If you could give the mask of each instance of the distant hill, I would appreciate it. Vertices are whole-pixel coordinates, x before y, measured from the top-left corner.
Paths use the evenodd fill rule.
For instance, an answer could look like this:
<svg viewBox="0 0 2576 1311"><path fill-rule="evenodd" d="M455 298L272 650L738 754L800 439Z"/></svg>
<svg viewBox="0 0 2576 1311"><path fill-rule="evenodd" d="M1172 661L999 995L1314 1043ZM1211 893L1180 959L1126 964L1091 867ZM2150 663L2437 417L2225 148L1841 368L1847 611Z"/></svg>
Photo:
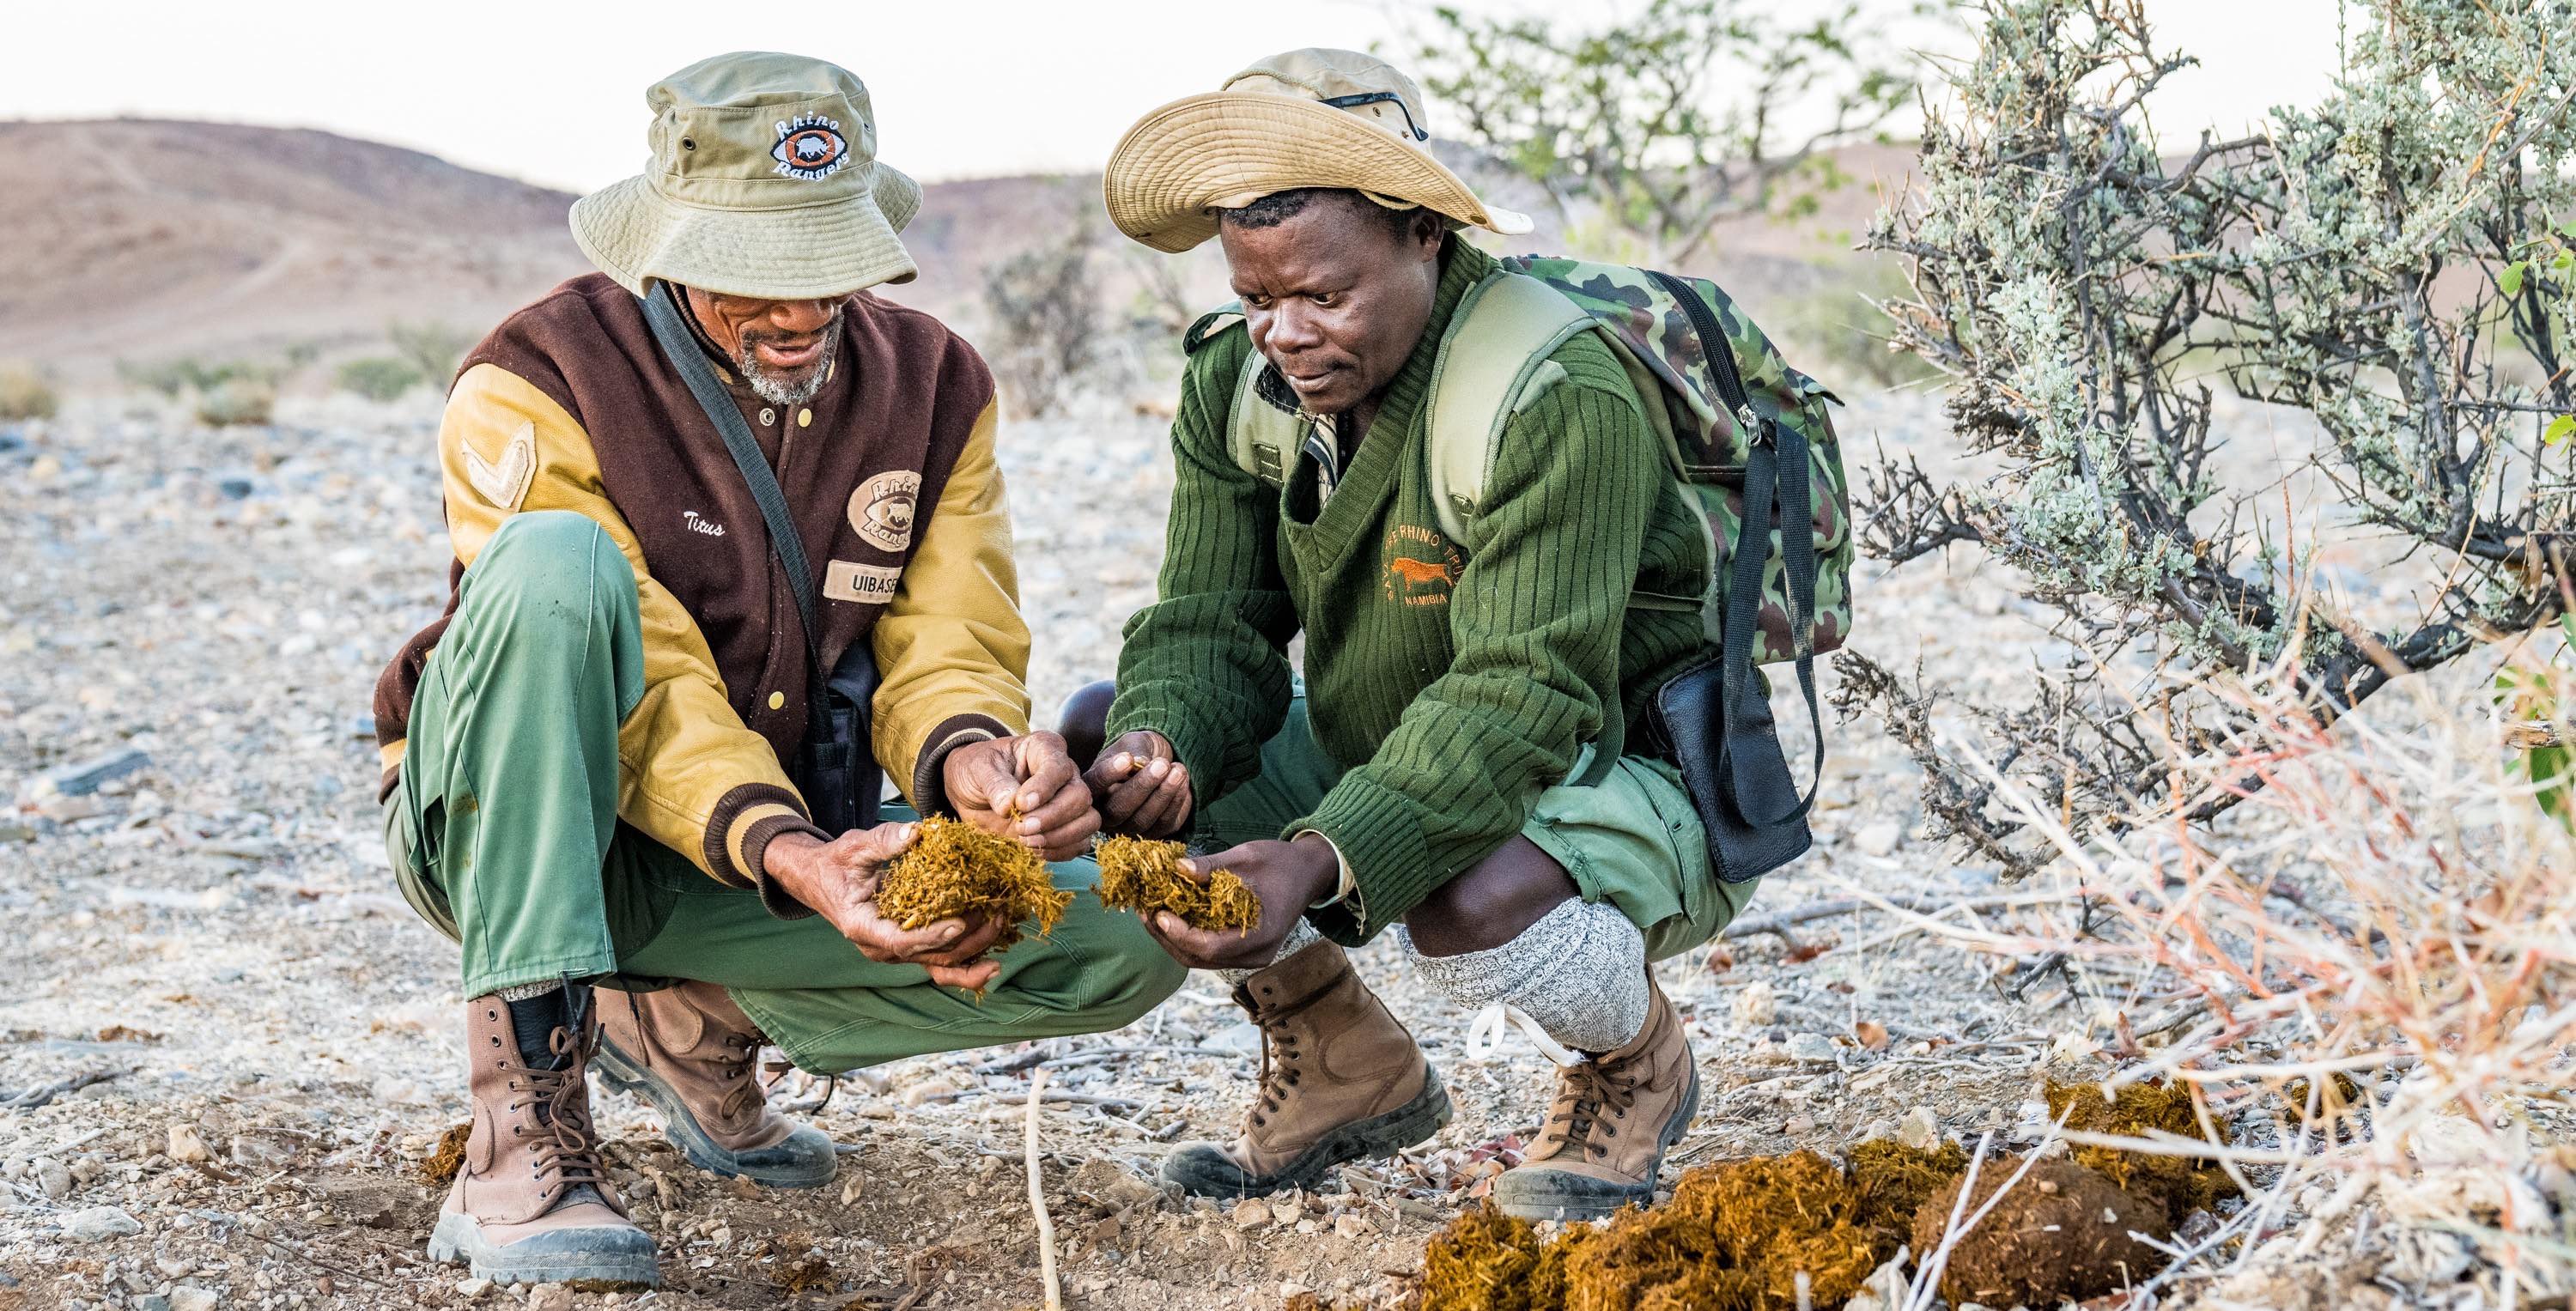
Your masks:
<svg viewBox="0 0 2576 1311"><path fill-rule="evenodd" d="M310 130L182 121L122 119L91 121L0 121L0 277L0 358L28 357L80 374L103 373L115 360L276 349L297 341L341 351L377 340L388 320L438 320L475 332L564 278L588 270L564 224L573 195L456 166L417 151ZM972 337L985 331L984 274L1015 254L1105 229L1096 175L1003 177L932 184L906 239L923 271L918 282L885 293L944 316ZM1762 314L1767 299L1803 293L1837 264L1877 201L1872 179L1903 177L1911 158L1898 148L1858 148L1838 161L1860 183L1827 197L1822 212L1795 223L1733 223L1712 242L1705 266ZM1177 272L1177 289L1154 288L1195 306L1222 299L1222 268L1210 252L1158 268L1143 248L1103 239L1093 260L1104 306L1115 314L1154 296L1145 273ZM1542 230L1515 247L1556 250L1565 243L1541 213ZM1530 203L1507 184L1492 184L1511 203Z"/></svg>

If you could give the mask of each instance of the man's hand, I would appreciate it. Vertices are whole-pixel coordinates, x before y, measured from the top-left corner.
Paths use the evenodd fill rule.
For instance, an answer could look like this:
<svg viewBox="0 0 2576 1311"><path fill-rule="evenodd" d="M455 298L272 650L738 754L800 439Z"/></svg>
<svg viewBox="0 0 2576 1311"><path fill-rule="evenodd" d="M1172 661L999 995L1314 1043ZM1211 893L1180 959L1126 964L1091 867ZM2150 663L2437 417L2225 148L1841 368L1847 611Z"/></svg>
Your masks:
<svg viewBox="0 0 2576 1311"><path fill-rule="evenodd" d="M1151 730L1138 730L1125 734L1104 748L1084 778L1107 831L1163 839L1182 830L1192 816L1192 792L1188 774L1166 737Z"/></svg>
<svg viewBox="0 0 2576 1311"><path fill-rule="evenodd" d="M804 833L783 834L769 842L763 859L766 872L794 899L821 915L873 962L922 964L933 982L980 992L999 973L999 963L977 960L1000 935L1003 925L987 917L971 922L953 917L909 932L879 914L874 901L884 864L912 846L919 830L915 824L893 824L852 831L826 843Z"/></svg>
<svg viewBox="0 0 2576 1311"><path fill-rule="evenodd" d="M1051 860L1067 860L1082 854L1101 822L1061 737L1053 732L1036 732L1021 736L966 744L949 751L941 765L949 802L962 818L988 832L1016 838Z"/></svg>
<svg viewBox="0 0 2576 1311"><path fill-rule="evenodd" d="M1145 922L1148 930L1174 959L1193 968L1257 969L1269 965L1294 923L1315 902L1339 885L1339 861L1331 845L1319 835L1302 835L1296 841L1258 840L1226 851L1181 862L1186 872L1203 884L1215 869L1225 868L1244 880L1261 900L1260 922L1247 932L1194 930L1170 912L1159 912Z"/></svg>

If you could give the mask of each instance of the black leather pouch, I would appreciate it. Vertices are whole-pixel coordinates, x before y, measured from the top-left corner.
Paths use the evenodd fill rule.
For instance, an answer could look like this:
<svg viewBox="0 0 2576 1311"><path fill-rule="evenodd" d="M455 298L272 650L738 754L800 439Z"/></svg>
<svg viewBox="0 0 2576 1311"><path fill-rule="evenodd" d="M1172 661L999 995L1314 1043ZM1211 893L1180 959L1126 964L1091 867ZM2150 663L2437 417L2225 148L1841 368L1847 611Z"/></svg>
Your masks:
<svg viewBox="0 0 2576 1311"><path fill-rule="evenodd" d="M1716 872L1723 881L1734 883L1756 879L1805 853L1813 843L1804 805L1786 760L1771 711L1756 682L1747 686L1746 703L1730 721L1724 701L1724 658L1715 651L1665 682L1649 711L1650 729L1679 769L1706 834Z"/></svg>

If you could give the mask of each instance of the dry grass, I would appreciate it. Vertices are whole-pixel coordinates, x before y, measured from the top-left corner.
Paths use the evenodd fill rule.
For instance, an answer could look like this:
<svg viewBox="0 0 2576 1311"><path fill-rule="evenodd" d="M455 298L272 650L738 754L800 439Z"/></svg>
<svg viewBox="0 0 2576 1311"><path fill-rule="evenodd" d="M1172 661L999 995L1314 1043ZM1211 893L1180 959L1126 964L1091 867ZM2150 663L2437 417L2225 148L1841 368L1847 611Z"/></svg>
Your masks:
<svg viewBox="0 0 2576 1311"><path fill-rule="evenodd" d="M2019 817L2050 837L2057 860L2038 876L2075 896L2026 908L2010 928L1969 927L1915 915L1917 926L2032 969L2060 970L2093 1007L2058 1044L2061 1059L2113 1058L2106 1095L2162 1078L2185 1088L2206 1143L2169 1130L2131 1138L2062 1127L2065 1141L2194 1159L2229 1175L2248 1200L2215 1231L2172 1248L2174 1266L2132 1292L2127 1306L2153 1306L2180 1287L2334 1249L2355 1257L2409 1229L2465 1236L2489 1306L2567 1293L2576 1281L2560 1217L2576 1198L2554 1137L2565 1135L2576 1019L2576 846L2518 775L2498 717L2459 714L2439 685L2416 678L2325 732L2286 691L2285 664L2218 690L2264 725L2259 735L2206 750L2169 749L2177 812L2138 817L2120 833L2077 833L2028 793L2002 784ZM2521 648L2503 654L2521 677L2576 691L2562 663ZM2181 811L2224 790L2249 796L2215 831L2185 824Z"/></svg>

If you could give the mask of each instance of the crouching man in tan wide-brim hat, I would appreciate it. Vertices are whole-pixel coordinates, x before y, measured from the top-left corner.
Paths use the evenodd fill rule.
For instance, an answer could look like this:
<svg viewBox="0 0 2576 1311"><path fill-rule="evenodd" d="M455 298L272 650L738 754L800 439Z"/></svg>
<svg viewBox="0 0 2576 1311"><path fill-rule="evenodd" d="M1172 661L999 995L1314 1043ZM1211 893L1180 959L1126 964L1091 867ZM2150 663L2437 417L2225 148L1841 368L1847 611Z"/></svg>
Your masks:
<svg viewBox="0 0 2576 1311"><path fill-rule="evenodd" d="M604 1173L589 1109L587 1070L656 1106L674 1143L699 1167L774 1187L817 1187L835 1173L834 1144L766 1106L754 1057L772 1043L805 1070L828 1074L921 1053L1122 1026L1171 992L1183 974L1134 922L1079 898L1053 932L982 960L1003 925L953 920L906 932L876 913L879 869L912 842L918 816L950 813L1064 861L1085 849L1097 815L1060 738L1027 732L1029 632L1018 611L990 375L974 351L930 317L867 294L916 270L898 235L921 201L915 183L879 160L866 89L839 67L786 54L730 54L692 65L653 87L650 168L575 205L574 236L603 272L571 280L508 319L465 359L437 436L454 558L449 612L404 647L378 685L390 855L411 904L461 946L473 1130L429 1248L491 1280L654 1282L655 1252ZM908 800L881 826L826 833L794 780L817 678L856 648L876 661L871 752ZM683 376L684 360L770 468L803 554L811 598L798 598L744 470ZM1089 887L1088 860L1055 865L1059 887Z"/></svg>
<svg viewBox="0 0 2576 1311"><path fill-rule="evenodd" d="M1167 916L1150 926L1176 960L1223 975L1270 1043L1265 1082L1237 1139L1176 1149L1164 1174L1200 1195L1237 1196L1311 1185L1343 1160L1391 1153L1434 1134L1452 1111L1437 1075L1407 1031L1360 981L1343 951L1392 927L1426 983L1498 1027L1517 1020L1560 1065L1544 1132L1493 1190L1504 1210L1536 1218L1589 1218L1650 1200L1664 1152L1690 1125L1699 1085L1681 1023L1647 963L1710 939L1752 892L1719 879L1677 767L1644 752L1643 714L1665 678L1712 652L1695 613L1629 607L1632 593L1696 596L1706 575L1703 539L1623 367L1596 333L1575 333L1537 359L1444 346L1474 294L1511 274L1457 234L1465 227L1524 234L1529 220L1485 202L1429 152L1424 102L1410 78L1364 54L1307 49L1259 61L1223 87L1149 112L1119 144L1105 169L1106 208L1124 233L1161 251L1220 239L1238 302L1195 325L1173 435L1177 469L1158 601L1130 621L1106 724L1076 737L1109 741L1087 774L1107 827L1221 848L1193 865L1233 870L1259 892L1262 921L1248 933L1200 933ZM1446 530L1424 444L1429 404L1460 377L1500 368L1550 380L1499 422L1481 500L1455 509L1465 531ZM1302 630L1304 692L1294 692L1286 651Z"/></svg>

